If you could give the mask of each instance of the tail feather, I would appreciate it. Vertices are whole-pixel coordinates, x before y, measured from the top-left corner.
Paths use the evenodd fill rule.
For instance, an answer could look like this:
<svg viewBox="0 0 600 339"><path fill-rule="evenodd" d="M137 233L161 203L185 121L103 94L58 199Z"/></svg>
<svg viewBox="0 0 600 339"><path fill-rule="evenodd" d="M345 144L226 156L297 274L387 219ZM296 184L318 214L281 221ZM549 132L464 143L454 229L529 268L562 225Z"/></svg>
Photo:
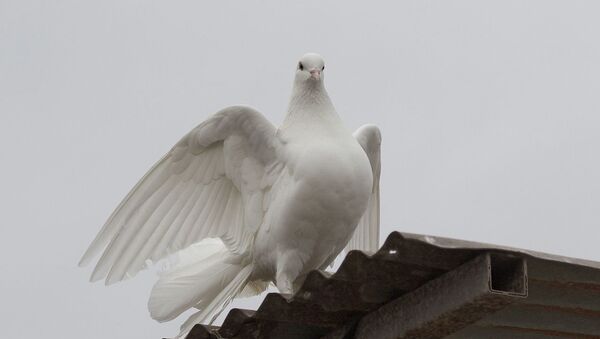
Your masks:
<svg viewBox="0 0 600 339"><path fill-rule="evenodd" d="M233 254L223 246L217 248L213 247L209 249L211 253L199 261L193 261L191 256L182 255L183 259L171 270L163 274L152 290L148 306L152 318L160 322L171 320L190 308L195 307L201 310L192 316L199 321L204 321L217 311L219 307L232 298L245 286L252 271L252 266L247 264L245 256ZM198 248L193 248L188 251L198 251ZM200 249L206 254L207 249Z"/></svg>
<svg viewBox="0 0 600 339"><path fill-rule="evenodd" d="M244 267L234 279L204 308L196 306L196 308L201 310L193 314L187 319L181 327L179 337L185 337L193 327L195 325L199 323L206 323L209 318L208 324L212 324L217 317L244 288L252 271L252 266L249 265Z"/></svg>
<svg viewBox="0 0 600 339"><path fill-rule="evenodd" d="M241 298L253 297L262 293L269 287L270 282L266 281L256 280L252 281L248 281L245 287L244 288L237 296Z"/></svg>

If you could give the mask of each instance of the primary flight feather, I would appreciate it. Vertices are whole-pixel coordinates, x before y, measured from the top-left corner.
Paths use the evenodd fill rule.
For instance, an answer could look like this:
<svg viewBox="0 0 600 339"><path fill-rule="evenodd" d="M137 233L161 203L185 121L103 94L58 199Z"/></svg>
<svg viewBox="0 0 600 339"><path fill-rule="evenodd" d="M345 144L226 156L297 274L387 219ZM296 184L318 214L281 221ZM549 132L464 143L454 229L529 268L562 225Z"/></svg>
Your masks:
<svg viewBox="0 0 600 339"><path fill-rule="evenodd" d="M108 285L134 275L146 266L148 260L155 262L172 254L178 257L173 267L161 277L152 290L149 305L151 316L158 321L169 321L191 307L199 309L181 328L184 334L196 323L206 321L235 296L259 294L272 281L282 293L293 293L310 270L326 268L344 248L374 251L378 248L379 217L380 131L375 125L364 125L353 134L345 128L324 87L324 61L318 54L308 53L298 63L287 115L281 127L276 128L258 111L246 106L234 106L223 109L185 135L136 185L111 215L82 258L80 264L87 265L97 254L102 253L92 274L91 281L104 279Z"/></svg>

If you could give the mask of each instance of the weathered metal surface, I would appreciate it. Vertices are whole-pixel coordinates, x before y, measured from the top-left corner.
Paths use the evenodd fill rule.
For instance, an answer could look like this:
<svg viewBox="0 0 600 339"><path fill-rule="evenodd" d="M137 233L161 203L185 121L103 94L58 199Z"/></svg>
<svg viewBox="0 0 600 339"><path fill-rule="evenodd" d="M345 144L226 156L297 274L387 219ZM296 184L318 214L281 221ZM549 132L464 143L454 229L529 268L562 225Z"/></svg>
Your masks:
<svg viewBox="0 0 600 339"><path fill-rule="evenodd" d="M523 259L501 258L492 259L489 253L484 253L457 268L390 302L365 316L359 323L354 336L358 339L379 338L383 339L404 338L427 339L442 338L482 319L488 315L502 309L527 295L526 267ZM509 268L505 263L511 263Z"/></svg>
<svg viewBox="0 0 600 339"><path fill-rule="evenodd" d="M395 233L408 240L409 239L428 244L441 248L447 249L468 250L485 250L502 251L514 253L519 253L527 256L552 262L569 264L587 267L595 269L600 269L600 262L590 260L568 257L530 250L498 245L468 241L464 240L441 237L408 233L393 232L390 236Z"/></svg>
<svg viewBox="0 0 600 339"><path fill-rule="evenodd" d="M309 274L298 292L289 300L277 294L268 295L257 311L232 310L215 336L208 331L197 329L187 339L214 338L327 338L347 339L356 337L356 328L365 329L372 314L393 308L386 304L405 298L406 308L412 307L415 319L423 323L423 329L416 326L410 334L403 328L396 329L402 333L422 337L434 320L438 332L449 338L600 338L600 263L511 248L429 236L394 232L389 235L381 249L371 256L354 250L347 255L337 272L331 275L316 271ZM466 263L482 255L490 260L490 283L487 293L504 300L498 304L477 299L460 307L455 304L446 304L448 312L439 312L442 308L440 302L418 306L416 293L422 293L422 299L446 296L456 301L465 296L462 289L445 286L427 289L427 285L451 275ZM392 331L398 318L391 316L379 324L382 329ZM476 276L466 275L463 287L470 286L468 279ZM528 283L515 277L528 276ZM518 302L504 304L507 298L512 301L517 298ZM527 298L515 297L526 292ZM362 332L364 338L370 333ZM528 263L521 267L520 262ZM485 316L478 318L483 311Z"/></svg>
<svg viewBox="0 0 600 339"><path fill-rule="evenodd" d="M190 332L186 337L186 339L215 339L219 338L214 334L217 332L217 329L207 326L199 325L199 324L194 326Z"/></svg>

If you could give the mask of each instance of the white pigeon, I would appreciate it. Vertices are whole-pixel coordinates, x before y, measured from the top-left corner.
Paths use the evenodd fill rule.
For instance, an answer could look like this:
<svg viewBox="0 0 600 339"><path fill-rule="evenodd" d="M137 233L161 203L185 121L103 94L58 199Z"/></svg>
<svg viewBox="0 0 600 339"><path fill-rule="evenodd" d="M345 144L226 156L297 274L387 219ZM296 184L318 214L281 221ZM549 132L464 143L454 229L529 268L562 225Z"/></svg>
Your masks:
<svg viewBox="0 0 600 339"><path fill-rule="evenodd" d="M374 251L378 248L379 218L380 132L374 125L363 125L353 134L345 128L324 87L324 62L321 56L309 52L298 61L287 117L278 129L259 112L247 106L232 106L218 112L188 133L142 178L111 215L82 258L80 265L88 264L99 252L103 253L92 274L91 281L105 279L108 285L130 277L148 265L175 253L178 258L174 267L162 275L152 290L148 306L152 318L162 322L173 319L189 308L199 309L182 327L182 333L187 333L195 323L207 321L234 297L260 294L273 281L281 293L292 294L310 270L326 268L344 248Z"/></svg>

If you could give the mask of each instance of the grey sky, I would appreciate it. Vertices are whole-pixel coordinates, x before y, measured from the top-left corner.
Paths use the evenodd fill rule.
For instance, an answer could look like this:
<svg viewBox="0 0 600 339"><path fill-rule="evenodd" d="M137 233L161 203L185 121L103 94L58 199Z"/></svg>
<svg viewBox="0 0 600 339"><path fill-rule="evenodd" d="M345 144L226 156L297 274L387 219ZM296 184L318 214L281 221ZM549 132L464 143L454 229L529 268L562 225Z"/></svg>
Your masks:
<svg viewBox="0 0 600 339"><path fill-rule="evenodd" d="M339 112L351 130L369 121L380 126L383 133L382 238L393 229L495 243L600 260L600 161L598 157L600 142L600 4L596 1L395 1L375 3L340 1L223 1L212 3L197 1L60 1L0 0L0 141L3 159L0 199L3 221L0 230L2 264L0 317L3 337L30 338L44 335L48 338L156 338L175 334L182 319L161 326L150 319L145 304L155 277L152 271L110 288L87 283L90 269L76 269L78 259L111 211L146 170L187 131L221 107L237 103L251 104L277 123L283 119L297 58L307 51L322 53L327 63L326 85ZM240 303L246 307L256 307L256 299Z"/></svg>

